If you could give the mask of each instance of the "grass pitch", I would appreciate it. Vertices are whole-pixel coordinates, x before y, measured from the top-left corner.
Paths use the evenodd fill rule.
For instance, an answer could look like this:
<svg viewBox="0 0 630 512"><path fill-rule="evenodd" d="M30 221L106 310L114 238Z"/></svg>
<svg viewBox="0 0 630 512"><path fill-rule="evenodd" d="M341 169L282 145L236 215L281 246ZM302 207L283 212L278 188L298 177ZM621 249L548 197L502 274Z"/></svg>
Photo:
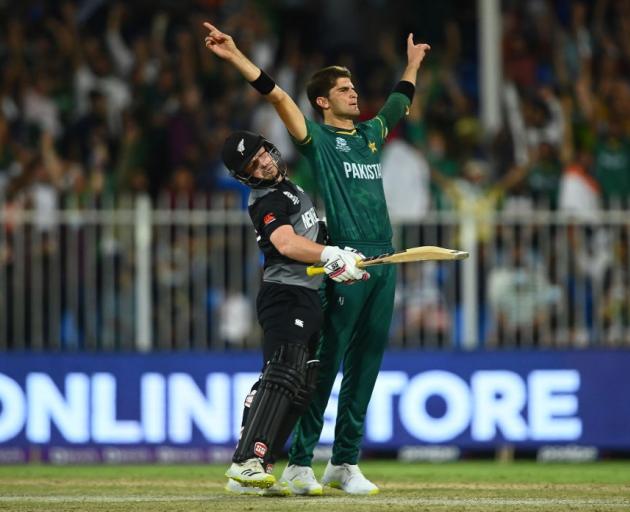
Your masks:
<svg viewBox="0 0 630 512"><path fill-rule="evenodd" d="M40 466L36 465L0 467L0 509L14 512L89 511L180 511L184 512L211 511L299 511L303 512L388 511L510 511L630 511L630 462L605 462L589 464L539 464L532 462L519 462L503 464L492 462L461 462L442 464L418 464L389 461L366 461L361 464L364 473L381 487L381 493L371 497L355 497L326 487L324 496L308 498L297 497L275 498L232 495L223 490L225 465L193 466ZM323 465L314 467L317 477L322 475ZM283 464L279 464L275 474L280 475Z"/></svg>

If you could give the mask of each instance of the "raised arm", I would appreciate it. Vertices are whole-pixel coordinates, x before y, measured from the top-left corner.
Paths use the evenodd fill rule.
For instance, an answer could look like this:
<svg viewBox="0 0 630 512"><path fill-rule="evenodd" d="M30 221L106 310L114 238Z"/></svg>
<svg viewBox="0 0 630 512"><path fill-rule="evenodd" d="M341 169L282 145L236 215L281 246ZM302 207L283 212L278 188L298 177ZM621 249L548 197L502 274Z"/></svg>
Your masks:
<svg viewBox="0 0 630 512"><path fill-rule="evenodd" d="M409 33L407 40L407 58L408 60L407 65L401 78L401 81L406 81L411 83L415 87L418 72L421 66L423 60L427 52L431 49L430 45L424 43L414 44L413 39L413 34Z"/></svg>
<svg viewBox="0 0 630 512"><path fill-rule="evenodd" d="M258 67L238 49L232 37L222 32L208 21L203 23L209 32L205 39L205 46L216 55L232 64L255 89L262 94L267 101L272 104L289 132L299 142L307 137L307 128L304 115L290 96L281 88L262 70Z"/></svg>
<svg viewBox="0 0 630 512"><path fill-rule="evenodd" d="M426 53L431 47L427 44L421 43L416 45L413 41L413 34L409 33L407 40L407 65L400 80L390 95L378 114L382 123L382 138L384 140L391 129L409 112L409 108L415 93L415 88L418 72Z"/></svg>

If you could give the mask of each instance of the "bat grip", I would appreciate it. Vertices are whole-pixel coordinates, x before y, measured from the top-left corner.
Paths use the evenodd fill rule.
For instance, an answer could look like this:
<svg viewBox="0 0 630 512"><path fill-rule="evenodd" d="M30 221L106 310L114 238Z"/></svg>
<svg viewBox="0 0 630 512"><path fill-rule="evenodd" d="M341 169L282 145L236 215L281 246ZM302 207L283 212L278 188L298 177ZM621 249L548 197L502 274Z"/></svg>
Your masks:
<svg viewBox="0 0 630 512"><path fill-rule="evenodd" d="M308 266L306 269L306 275L310 277L320 275L325 273L325 269L323 267L315 266Z"/></svg>
<svg viewBox="0 0 630 512"><path fill-rule="evenodd" d="M311 277L323 274L325 273L325 271L324 267L320 266L309 266L306 268L306 272L307 276ZM366 266L362 260L358 260L356 264L358 268L364 268L362 267Z"/></svg>

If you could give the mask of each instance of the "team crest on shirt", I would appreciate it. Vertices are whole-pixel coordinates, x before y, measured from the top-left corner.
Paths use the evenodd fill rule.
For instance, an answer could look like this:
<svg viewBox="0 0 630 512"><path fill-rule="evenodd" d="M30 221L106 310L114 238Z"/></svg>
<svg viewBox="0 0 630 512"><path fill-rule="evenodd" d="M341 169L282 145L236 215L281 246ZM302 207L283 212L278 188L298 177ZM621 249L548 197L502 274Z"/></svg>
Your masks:
<svg viewBox="0 0 630 512"><path fill-rule="evenodd" d="M343 138L341 137L337 137L336 140L336 149L339 151L344 152L348 152L352 149L347 145L347 141Z"/></svg>

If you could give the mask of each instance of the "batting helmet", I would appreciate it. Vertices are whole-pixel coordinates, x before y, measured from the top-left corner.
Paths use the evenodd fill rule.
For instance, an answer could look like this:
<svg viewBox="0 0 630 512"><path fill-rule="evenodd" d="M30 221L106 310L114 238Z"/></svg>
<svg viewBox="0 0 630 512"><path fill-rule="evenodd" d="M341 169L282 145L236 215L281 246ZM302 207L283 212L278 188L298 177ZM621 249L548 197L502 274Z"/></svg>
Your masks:
<svg viewBox="0 0 630 512"><path fill-rule="evenodd" d="M234 178L252 188L267 188L275 185L279 180L279 176L286 176L286 165L282 162L281 155L276 146L259 134L247 131L237 131L228 136L224 144L222 152L222 159L229 172ZM264 147L271 157L278 169L278 177L272 180L254 177L246 171L246 167L262 146Z"/></svg>

